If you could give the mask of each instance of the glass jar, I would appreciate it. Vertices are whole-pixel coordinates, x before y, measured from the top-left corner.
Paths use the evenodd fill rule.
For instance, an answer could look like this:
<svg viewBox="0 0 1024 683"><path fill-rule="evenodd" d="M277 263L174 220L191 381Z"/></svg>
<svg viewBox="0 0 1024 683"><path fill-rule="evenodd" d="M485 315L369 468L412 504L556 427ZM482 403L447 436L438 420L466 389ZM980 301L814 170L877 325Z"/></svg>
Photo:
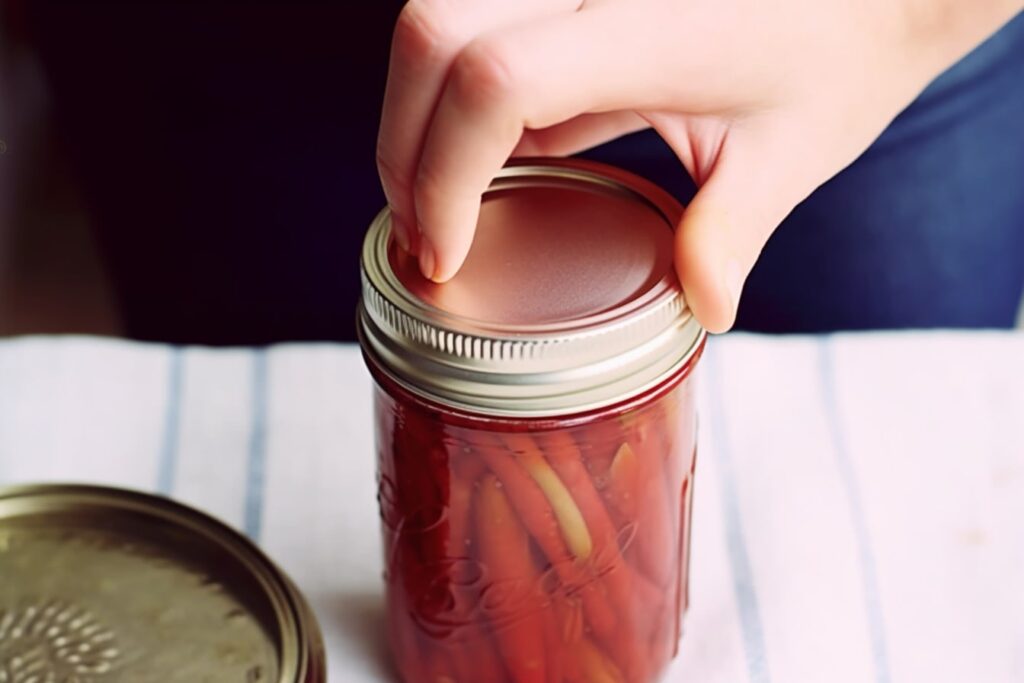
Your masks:
<svg viewBox="0 0 1024 683"><path fill-rule="evenodd" d="M398 668L406 683L646 683L656 680L676 651L685 609L696 430L693 372L706 336L686 308L671 262L673 230L683 210L670 196L644 180L607 166L575 160L524 160L505 169L485 195L474 245L461 272L446 285L433 284L419 275L415 260L393 245L386 211L373 222L364 244L360 335L373 378L380 509L384 538L389 637Z"/></svg>

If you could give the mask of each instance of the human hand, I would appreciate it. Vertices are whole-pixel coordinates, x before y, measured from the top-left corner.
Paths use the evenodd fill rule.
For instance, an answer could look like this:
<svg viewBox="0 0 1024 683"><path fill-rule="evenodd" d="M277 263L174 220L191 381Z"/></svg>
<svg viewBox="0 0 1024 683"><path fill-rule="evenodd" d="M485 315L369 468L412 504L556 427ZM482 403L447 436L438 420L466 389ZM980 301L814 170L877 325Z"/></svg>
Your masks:
<svg viewBox="0 0 1024 683"><path fill-rule="evenodd" d="M424 274L439 282L452 278L469 250L483 192L510 155L567 155L644 127L653 127L671 146L700 188L677 229L675 261L689 306L705 328L716 333L732 326L743 283L772 231L801 200L856 158L928 82L1024 7L1022 0L879 0L815 2L811 0L596 0L414 0L405 7L396 26L378 144L378 164L399 244L417 254Z"/></svg>

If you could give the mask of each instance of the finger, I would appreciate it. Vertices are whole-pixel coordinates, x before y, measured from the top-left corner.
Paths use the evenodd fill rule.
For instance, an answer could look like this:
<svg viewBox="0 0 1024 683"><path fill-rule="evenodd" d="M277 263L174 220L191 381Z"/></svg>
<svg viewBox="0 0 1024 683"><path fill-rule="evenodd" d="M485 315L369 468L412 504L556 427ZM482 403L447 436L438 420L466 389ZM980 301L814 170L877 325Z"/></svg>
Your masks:
<svg viewBox="0 0 1024 683"><path fill-rule="evenodd" d="M415 237L413 227L415 223L412 189L415 169L421 152L422 141L452 59L474 36L497 28L576 9L580 0L521 0L502 2L412 0L403 8L395 27L378 139L377 160L383 188L392 213L392 224L397 238L406 248Z"/></svg>
<svg viewBox="0 0 1024 683"><path fill-rule="evenodd" d="M449 279L459 270L471 243L484 190L513 152L524 130L544 128L567 121L583 113L617 111L660 102L663 92L651 87L658 76L646 61L656 57L639 53L634 61L623 60L620 49L629 53L642 42L635 36L624 38L620 12L585 11L476 39L461 52L453 64L429 129L418 169L414 200L421 240L420 257L423 274L439 282Z"/></svg>
<svg viewBox="0 0 1024 683"><path fill-rule="evenodd" d="M734 323L743 285L769 237L795 206L813 190L815 184L809 183L797 164L783 161L786 147L774 140L759 144L747 140L741 134L727 139L713 166L706 170L707 179L686 209L676 235L675 263L690 309L705 328L714 333L726 332Z"/></svg>
<svg viewBox="0 0 1024 683"><path fill-rule="evenodd" d="M648 123L633 111L619 111L596 114L583 114L560 124L537 130L525 130L512 156L566 156L589 149L623 136L650 127Z"/></svg>

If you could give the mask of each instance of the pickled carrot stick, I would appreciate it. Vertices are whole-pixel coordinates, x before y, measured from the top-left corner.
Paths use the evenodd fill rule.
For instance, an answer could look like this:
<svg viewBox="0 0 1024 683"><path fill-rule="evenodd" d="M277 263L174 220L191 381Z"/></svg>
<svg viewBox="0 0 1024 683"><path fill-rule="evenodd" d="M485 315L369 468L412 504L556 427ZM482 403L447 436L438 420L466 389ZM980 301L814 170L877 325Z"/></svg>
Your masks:
<svg viewBox="0 0 1024 683"><path fill-rule="evenodd" d="M564 680L573 683L592 683L596 681L625 681L628 677L623 675L623 669L616 665L615 658L607 652L608 648L604 651L582 631L578 606L574 609L564 602L556 608L556 614L565 638L562 649L562 668ZM648 654L646 641L631 643L620 642L614 649L619 650L619 657L623 656L621 645L630 648L628 655L635 653L636 657L624 656L629 672L628 680L641 682L649 680L646 658Z"/></svg>
<svg viewBox="0 0 1024 683"><path fill-rule="evenodd" d="M450 657L433 643L429 643L424 651L424 658L425 664L422 673L426 675L423 680L429 683L456 683L457 671Z"/></svg>
<svg viewBox="0 0 1024 683"><path fill-rule="evenodd" d="M556 615L549 611L544 620L544 631L545 649L547 657L546 661L547 683L563 683L563 654L560 639L560 627Z"/></svg>
<svg viewBox="0 0 1024 683"><path fill-rule="evenodd" d="M528 535L513 510L499 480L493 475L485 475L477 495L475 510L476 533L479 544L481 562L490 571L489 580L493 582L506 581L532 589L539 588L539 577L531 558ZM527 594L519 597L515 602L496 605L493 610L496 621L494 628L500 651L515 683L546 683L543 616L540 611L543 607L538 597Z"/></svg>
<svg viewBox="0 0 1024 683"><path fill-rule="evenodd" d="M578 646L577 655L583 679L587 683L625 683L625 678L619 669L587 638L582 638Z"/></svg>
<svg viewBox="0 0 1024 683"><path fill-rule="evenodd" d="M603 544L603 549L609 557L597 569L603 576L618 610L628 616L632 604L639 598L639 606L644 609L656 607L662 600L662 592L625 563L619 550L617 532L610 515L581 461L578 448L570 435L565 432L556 432L543 436L554 469L572 489L589 525ZM630 452L627 445L623 450Z"/></svg>
<svg viewBox="0 0 1024 683"><path fill-rule="evenodd" d="M672 517L679 514L679 509L672 508L662 479L664 475L662 465L663 455L660 451L659 442L648 432L640 439L638 435L639 430L635 428L629 438L630 446L637 456L639 476L635 495L642 501L637 510L637 532L634 545L636 557L641 570L662 589L666 588L672 572L673 560L677 546L672 537Z"/></svg>
<svg viewBox="0 0 1024 683"><path fill-rule="evenodd" d="M583 463L581 453L576 442L567 431L556 431L541 435L538 439L542 442L546 456L561 479L571 490L597 542L597 548L590 569L598 576L619 619L620 637L610 642L603 641L612 659L635 680L646 680L646 643L649 636L649 629L638 630L637 620L656 613L667 600L664 592L651 584L624 561L618 543L618 534L604 503Z"/></svg>
<svg viewBox="0 0 1024 683"><path fill-rule="evenodd" d="M575 645L582 638L584 630L584 619L582 603L576 598L569 598L559 597L552 600L551 607L559 627L558 634L561 645Z"/></svg>
<svg viewBox="0 0 1024 683"><path fill-rule="evenodd" d="M447 543L449 560L469 556L472 541L471 522L472 501L474 484L486 470L485 466L474 453L458 453L456 449L449 447L451 473L449 487L448 516L448 532Z"/></svg>
<svg viewBox="0 0 1024 683"><path fill-rule="evenodd" d="M582 559L588 558L592 550L592 539L584 518L572 496L567 489L564 483L550 466L535 442L529 435L520 433L506 433L501 435L501 439L515 454L530 475L541 489L550 503L569 548L575 557Z"/></svg>
<svg viewBox="0 0 1024 683"><path fill-rule="evenodd" d="M616 452L609 469L606 497L622 519L631 521L636 519L637 501L636 495L639 490L639 466L636 455L628 443L623 442Z"/></svg>
<svg viewBox="0 0 1024 683"><path fill-rule="evenodd" d="M562 584L561 589L579 597L587 620L594 632L602 639L611 639L615 637L616 617L605 599L597 589L592 577L587 575L578 565L567 548L548 501L538 486L527 474L525 470L497 439L493 439L493 446L479 445L478 450L481 458L502 483L509 500L524 525L550 562Z"/></svg>
<svg viewBox="0 0 1024 683"><path fill-rule="evenodd" d="M449 508L448 512L449 526L448 546L449 560L455 563L471 558L475 549L472 529L473 495L475 481L486 471L486 467L473 453L457 455L450 449L452 455ZM458 626L459 640L451 643L449 648L452 663L457 674L457 681L493 680L500 681L505 679L503 667L486 624L469 623Z"/></svg>
<svg viewBox="0 0 1024 683"><path fill-rule="evenodd" d="M622 441L621 434L621 427L617 421L604 419L596 421L587 425L583 428L586 434L586 444L580 444L584 448L585 464L592 476L598 490L604 490L606 483L606 477L616 452Z"/></svg>
<svg viewBox="0 0 1024 683"><path fill-rule="evenodd" d="M558 632L557 648L561 666L563 681L574 682L582 680L582 674L576 653L584 632L584 618L582 605L577 598L570 598L558 597L552 601L551 606Z"/></svg>
<svg viewBox="0 0 1024 683"><path fill-rule="evenodd" d="M454 559L466 556L468 551L467 547L471 541L469 534L469 525L473 492L472 483L464 480L460 477L453 477L450 487L449 509L448 513L449 527L447 539L448 555L450 559Z"/></svg>
<svg viewBox="0 0 1024 683"><path fill-rule="evenodd" d="M456 681L507 681L505 669L489 626L485 623L473 622L460 627L462 638L450 648L450 657L457 675Z"/></svg>
<svg viewBox="0 0 1024 683"><path fill-rule="evenodd" d="M462 680L469 681L477 680L481 681L490 680L500 681L506 679L506 672L493 635L490 631L482 626L478 626L478 632L480 636L474 659L475 676L463 677Z"/></svg>
<svg viewBox="0 0 1024 683"><path fill-rule="evenodd" d="M475 452L466 448L459 448L449 445L449 452L452 475L450 486L451 495L449 511L450 535L450 552L452 558L471 557L475 554L476 542L473 531L472 516L473 510L472 501L475 484L488 469ZM458 673L457 681L506 681L505 671L488 625L480 622L472 622L460 626L461 638L452 649L452 660Z"/></svg>
<svg viewBox="0 0 1024 683"><path fill-rule="evenodd" d="M635 597L631 588L631 572L623 561L619 550L616 530L601 498L583 464L579 450L571 435L563 430L544 434L540 439L544 445L548 460L560 478L573 492L574 497L601 549L601 565L593 568L602 575L614 607L622 618L631 621L633 601Z"/></svg>
<svg viewBox="0 0 1024 683"><path fill-rule="evenodd" d="M568 550L548 501L537 485L517 462L514 457L499 446L489 448L482 445L479 449L480 457L503 485L505 492L526 528L536 540L547 557L556 566L560 566L572 557Z"/></svg>

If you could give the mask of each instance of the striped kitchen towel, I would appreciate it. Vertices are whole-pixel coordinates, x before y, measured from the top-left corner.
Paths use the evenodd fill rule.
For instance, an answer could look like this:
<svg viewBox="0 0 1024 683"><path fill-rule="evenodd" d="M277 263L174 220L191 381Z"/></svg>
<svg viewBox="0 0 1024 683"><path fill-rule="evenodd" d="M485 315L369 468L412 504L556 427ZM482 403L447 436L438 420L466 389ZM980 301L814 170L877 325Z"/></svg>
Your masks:
<svg viewBox="0 0 1024 683"><path fill-rule="evenodd" d="M707 683L1019 683L1024 680L1024 335L1017 333L904 333L775 338L735 334L713 340L700 368L701 432L696 486L691 601L681 651L665 680ZM382 636L381 571L371 431L370 381L356 347L294 344L265 350L182 349L98 339L37 337L0 342L0 485L34 481L88 481L162 492L208 511L254 537L296 580L313 603L329 646L330 680L351 683L392 680Z"/></svg>

